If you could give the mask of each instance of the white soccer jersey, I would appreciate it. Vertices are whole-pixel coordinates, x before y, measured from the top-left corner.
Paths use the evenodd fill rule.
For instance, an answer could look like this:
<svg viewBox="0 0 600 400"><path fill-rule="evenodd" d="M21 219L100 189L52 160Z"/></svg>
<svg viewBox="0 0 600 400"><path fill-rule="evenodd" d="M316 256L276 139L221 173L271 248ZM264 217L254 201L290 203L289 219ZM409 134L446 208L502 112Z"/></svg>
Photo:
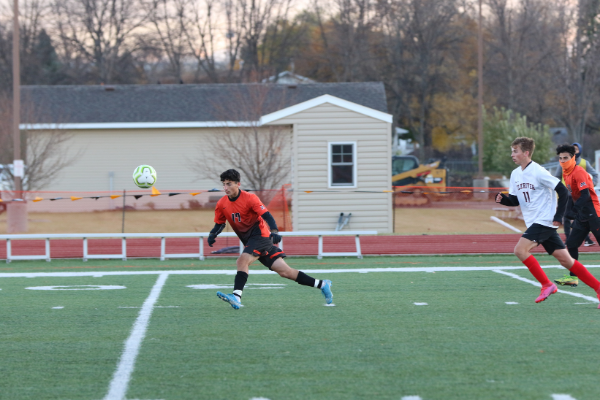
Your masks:
<svg viewBox="0 0 600 400"><path fill-rule="evenodd" d="M526 226L529 227L534 223L550 227L557 228L553 223L553 219L556 212L557 204L557 196L554 189L560 180L552 175L544 168L535 162L532 161L523 171L520 166L511 172L509 193L518 197L518 199Z"/></svg>

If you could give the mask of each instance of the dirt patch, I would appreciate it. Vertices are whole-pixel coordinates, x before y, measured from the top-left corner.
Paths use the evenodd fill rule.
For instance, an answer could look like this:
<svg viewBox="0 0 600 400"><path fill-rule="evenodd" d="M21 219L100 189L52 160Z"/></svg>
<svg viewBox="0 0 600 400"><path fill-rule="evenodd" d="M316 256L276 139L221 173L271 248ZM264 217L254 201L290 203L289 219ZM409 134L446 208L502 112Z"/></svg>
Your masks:
<svg viewBox="0 0 600 400"><path fill-rule="evenodd" d="M188 232L208 232L213 228L214 210L179 210L169 211L152 210L148 211L125 211L124 231L128 233L165 233ZM72 213L29 213L28 224L28 233L113 233L122 231L123 223L123 211L106 211L104 212ZM6 218L4 214L0 220L0 232L6 234Z"/></svg>
<svg viewBox="0 0 600 400"><path fill-rule="evenodd" d="M433 208L399 208L395 210L395 233L400 235L421 234L482 234L505 233L516 233L489 219L491 216L495 216L495 211L491 210L457 208L459 209ZM523 220L508 218L503 220L523 232L526 228Z"/></svg>

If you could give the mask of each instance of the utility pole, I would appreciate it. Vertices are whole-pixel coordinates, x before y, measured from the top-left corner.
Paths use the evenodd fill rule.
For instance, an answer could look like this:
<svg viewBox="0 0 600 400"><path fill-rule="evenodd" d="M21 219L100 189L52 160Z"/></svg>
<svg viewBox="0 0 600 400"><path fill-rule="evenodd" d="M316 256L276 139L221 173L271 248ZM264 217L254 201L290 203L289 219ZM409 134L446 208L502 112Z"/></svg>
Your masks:
<svg viewBox="0 0 600 400"><path fill-rule="evenodd" d="M27 232L27 205L24 194L22 191L22 179L24 171L23 161L21 155L20 122L20 49L19 9L18 0L13 0L13 47L12 51L13 63L12 67L13 77L13 162L14 191L11 200L7 205L7 234Z"/></svg>
<svg viewBox="0 0 600 400"><path fill-rule="evenodd" d="M13 46L12 53L13 63L12 67L13 75L13 157L14 160L13 165L14 187L18 197L21 197L20 193L22 190L21 176L17 176L17 164L22 162L21 153L20 128L20 44L19 11L18 0L13 0Z"/></svg>
<svg viewBox="0 0 600 400"><path fill-rule="evenodd" d="M483 180L483 49L482 26L482 0L479 0L479 12L478 35L478 178Z"/></svg>
<svg viewBox="0 0 600 400"><path fill-rule="evenodd" d="M478 127L477 131L478 137L478 172L477 177L473 179L474 195L474 199L481 201L484 201L488 199L489 180L484 178L483 169L483 148L484 144L483 135L483 45L482 22L482 0L479 0L479 11L478 34L478 98L477 102L478 112Z"/></svg>

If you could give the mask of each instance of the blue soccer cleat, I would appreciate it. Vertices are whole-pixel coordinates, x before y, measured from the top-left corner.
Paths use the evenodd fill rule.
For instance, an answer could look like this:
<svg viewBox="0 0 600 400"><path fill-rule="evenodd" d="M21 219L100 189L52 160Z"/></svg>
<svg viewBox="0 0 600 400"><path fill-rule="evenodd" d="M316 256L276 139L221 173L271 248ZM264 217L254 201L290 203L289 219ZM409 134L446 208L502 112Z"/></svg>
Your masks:
<svg viewBox="0 0 600 400"><path fill-rule="evenodd" d="M333 295L331 291L331 288L332 284L330 280L323 280L323 285L322 283L321 291L326 300L326 304L331 304L333 300Z"/></svg>
<svg viewBox="0 0 600 400"><path fill-rule="evenodd" d="M229 303L235 310L239 309L243 306L236 296L233 294L225 294L219 291L218 290L217 295L221 300L222 300Z"/></svg>

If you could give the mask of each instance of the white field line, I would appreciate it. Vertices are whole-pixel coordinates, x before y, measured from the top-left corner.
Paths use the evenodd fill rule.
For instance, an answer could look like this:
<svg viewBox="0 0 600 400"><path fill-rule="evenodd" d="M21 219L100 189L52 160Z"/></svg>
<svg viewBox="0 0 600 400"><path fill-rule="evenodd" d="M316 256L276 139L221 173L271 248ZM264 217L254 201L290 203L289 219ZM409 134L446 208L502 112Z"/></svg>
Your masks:
<svg viewBox="0 0 600 400"><path fill-rule="evenodd" d="M135 322L129 337L126 341L122 355L109 387L109 391L103 400L124 400L127 390L129 381L134 368L136 359L147 329L154 306L168 277L168 273L161 273L147 298L144 302L137 319Z"/></svg>
<svg viewBox="0 0 600 400"><path fill-rule="evenodd" d="M113 276L136 275L158 275L162 274L175 275L234 275L238 272L235 270L176 270L172 271L117 271L95 272L61 272L17 273L0 273L0 278L16 278L55 277L78 277L89 276L96 277ZM501 266L467 267L454 266L452 267L415 267L381 268L341 269L301 269L306 273L332 274L335 273L366 273L389 272L458 272L506 270L519 270L528 269L524 266ZM264 269L266 270L250 270L250 274L262 275L275 274L277 273ZM541 268L555 268L564 269L561 265L548 265ZM586 268L600 268L600 265L586 265Z"/></svg>
<svg viewBox="0 0 600 400"><path fill-rule="evenodd" d="M500 270L493 270L493 272L500 273L508 276L522 281L533 285L538 287L542 287L540 283L520 276L512 273ZM596 297L592 297L588 296L578 293L558 289L558 292L585 299L593 302L597 303L600 301Z"/></svg>
<svg viewBox="0 0 600 400"><path fill-rule="evenodd" d="M553 400L577 400L568 394L552 394L551 396Z"/></svg>
<svg viewBox="0 0 600 400"><path fill-rule="evenodd" d="M518 233L522 233L522 231L515 227L498 218L494 216L489 217L495 222L496 222L505 227Z"/></svg>
<svg viewBox="0 0 600 400"><path fill-rule="evenodd" d="M236 275L236 270L179 270L177 271L117 271L95 272L65 272L33 273L0 273L0 278L14 278L23 277L27 278L44 277L79 277L88 276L95 277L133 275L159 275L158 279L151 291L149 296L144 303L129 337L125 343L125 347L117 369L110 384L109 391L104 400L124 400L128 385L141 344L145 336L146 331L154 306L167 279L169 274L180 275ZM399 272L448 272L491 271L512 277L540 287L539 283L529 280L502 270L524 270L526 266L487 266L485 267L421 267L387 268L337 269L303 269L309 273L354 273ZM576 293L559 290L559 292L582 298L597 303L598 299ZM260 275L275 274L275 272L264 270L251 270L250 273ZM412 400L418 400L420 396L406 396L401 399ZM569 395L559 395L554 400L567 400ZM549 265L542 268L564 268L559 265ZM600 265L587 265L586 268L599 268Z"/></svg>

